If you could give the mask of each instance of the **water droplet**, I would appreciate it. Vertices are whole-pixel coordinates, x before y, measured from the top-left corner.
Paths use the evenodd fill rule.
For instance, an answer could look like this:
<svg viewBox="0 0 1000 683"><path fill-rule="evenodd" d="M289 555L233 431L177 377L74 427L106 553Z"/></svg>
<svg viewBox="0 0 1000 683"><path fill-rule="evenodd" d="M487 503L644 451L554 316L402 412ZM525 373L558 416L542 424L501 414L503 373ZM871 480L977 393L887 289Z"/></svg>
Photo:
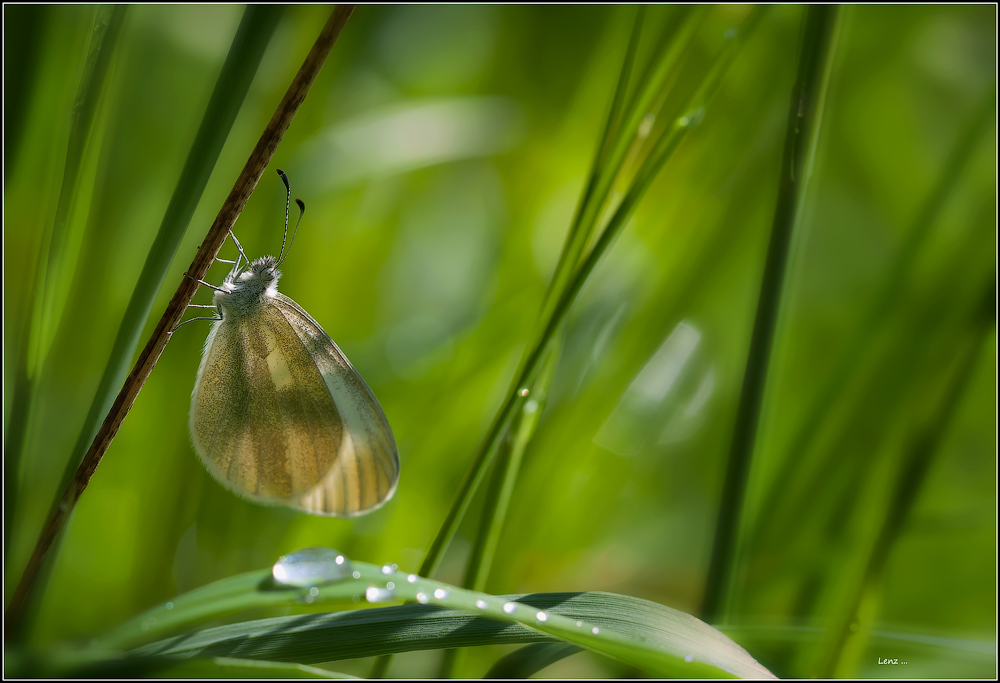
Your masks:
<svg viewBox="0 0 1000 683"><path fill-rule="evenodd" d="M174 606L172 602L168 601L165 605L165 609L170 610L172 610Z"/></svg>
<svg viewBox="0 0 1000 683"><path fill-rule="evenodd" d="M577 622L576 620L576 625L577 627L581 627L583 626L583 622L578 620Z"/></svg>
<svg viewBox="0 0 1000 683"><path fill-rule="evenodd" d="M641 122L637 131L637 134L640 139L646 139L650 133L655 122L655 113L649 112L644 117Z"/></svg>
<svg viewBox="0 0 1000 683"><path fill-rule="evenodd" d="M352 574L353 578L356 579L360 579L361 575L362 574L358 571L354 571Z"/></svg>
<svg viewBox="0 0 1000 683"><path fill-rule="evenodd" d="M415 597L416 597L417 601L425 605L429 600L428 596L422 592L418 592Z"/></svg>
<svg viewBox="0 0 1000 683"><path fill-rule="evenodd" d="M390 574L394 571L393 570L392 566L387 564L382 567L382 573L386 575Z"/></svg>
<svg viewBox="0 0 1000 683"><path fill-rule="evenodd" d="M686 662L690 663L694 661L694 656L691 654L689 654L684 657L685 662Z"/></svg>
<svg viewBox="0 0 1000 683"><path fill-rule="evenodd" d="M704 114L704 107L699 107L699 108L679 118L677 123L682 127L686 127L696 125L700 123Z"/></svg>
<svg viewBox="0 0 1000 683"><path fill-rule="evenodd" d="M514 602L508 602L503 605L503 611L509 614L513 614L517 608L517 604Z"/></svg>
<svg viewBox="0 0 1000 683"><path fill-rule="evenodd" d="M445 599L449 596L450 592L448 589L439 588L434 591L434 597L438 599Z"/></svg>
<svg viewBox="0 0 1000 683"><path fill-rule="evenodd" d="M394 590L395 586L394 582L390 581L386 583L386 589L390 590Z"/></svg>
<svg viewBox="0 0 1000 683"><path fill-rule="evenodd" d="M543 611L539 611L536 615L536 620L542 622L547 621L548 617L547 613Z"/></svg>
<svg viewBox="0 0 1000 683"><path fill-rule="evenodd" d="M316 587L311 587L309 591L309 595L313 597L315 597L319 595L319 589Z"/></svg>
<svg viewBox="0 0 1000 683"><path fill-rule="evenodd" d="M528 414L532 414L536 412L539 405L537 401L532 399L532 400L527 401L524 407L524 412Z"/></svg>
<svg viewBox="0 0 1000 683"><path fill-rule="evenodd" d="M144 621L141 625L141 630L145 631L149 629L149 625L148 623Z"/></svg>
<svg viewBox="0 0 1000 683"><path fill-rule="evenodd" d="M392 599L393 595L391 591L373 586L366 589L365 597L368 602L373 603L383 602Z"/></svg>
<svg viewBox="0 0 1000 683"><path fill-rule="evenodd" d="M731 40L736 37L737 33L736 27L731 27L725 31L724 36L726 40Z"/></svg>
<svg viewBox="0 0 1000 683"><path fill-rule="evenodd" d="M488 608L488 603L482 599L478 599L476 603L477 608L484 609Z"/></svg>
<svg viewBox="0 0 1000 683"><path fill-rule="evenodd" d="M407 576L407 581L410 583L415 583L418 579L417 575L411 574Z"/></svg>
<svg viewBox="0 0 1000 683"><path fill-rule="evenodd" d="M355 595L353 596L352 597L352 602L356 602L355 603L359 602L359 596Z"/></svg>
<svg viewBox="0 0 1000 683"><path fill-rule="evenodd" d="M595 626L591 629L593 634L595 634L595 635L599 633L599 628Z"/></svg>
<svg viewBox="0 0 1000 683"><path fill-rule="evenodd" d="M394 571L398 570L398 566L396 563L392 563L391 566L392 570Z"/></svg>
<svg viewBox="0 0 1000 683"><path fill-rule="evenodd" d="M349 560L337 551L329 548L313 547L301 549L290 554L281 556L272 568L272 576L277 583L290 586L307 587L333 582L346 578L351 572Z"/></svg>
<svg viewBox="0 0 1000 683"><path fill-rule="evenodd" d="M524 397L528 396L530 392L528 388L523 388L519 391L520 396Z"/></svg>

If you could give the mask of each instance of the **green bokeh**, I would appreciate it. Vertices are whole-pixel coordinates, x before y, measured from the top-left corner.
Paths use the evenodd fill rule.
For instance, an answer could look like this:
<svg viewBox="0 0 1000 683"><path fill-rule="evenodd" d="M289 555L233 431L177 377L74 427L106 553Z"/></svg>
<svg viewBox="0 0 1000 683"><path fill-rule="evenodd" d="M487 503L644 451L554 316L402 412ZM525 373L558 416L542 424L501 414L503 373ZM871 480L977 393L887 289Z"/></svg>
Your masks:
<svg viewBox="0 0 1000 683"><path fill-rule="evenodd" d="M353 15L235 228L251 258L280 248L285 190L272 169L283 168L307 208L280 287L323 325L371 386L393 427L402 463L399 489L384 509L350 522L248 504L214 482L193 453L187 426L190 396L207 327L194 323L175 333L71 519L32 637L41 644L92 637L162 600L220 578L270 565L283 552L312 545L333 546L352 558L416 570L503 395L530 334L587 172L619 68L633 10L596 6L363 6ZM779 676L816 676L827 629L854 589L909 453L935 422L951 379L977 332L973 318L995 275L996 138L993 117L882 315L865 318L981 101L995 82L995 6L851 7L842 28L814 171L793 245L750 485L730 634ZM730 70L703 123L688 134L582 292L572 313L549 401L525 459L486 590L493 593L599 590L630 594L696 614L700 610L722 480L775 202L789 93L795 74L800 7L773 7ZM6 521L5 603L20 577L110 352L112 341L243 12L231 6L131 6L83 165L87 195L72 224L64 306L41 369L26 437L17 513ZM858 647L853 672L866 677L993 677L996 668L995 316L952 420L948 421L912 510L887 556L869 631ZM6 23L30 28L39 44L5 66L4 344L6 433L22 328L46 221L52 221L76 91L94 17L94 7L65 5L34 13L5 5ZM147 323L146 339L330 10L290 6L281 20ZM838 356L856 338L861 340L839 391L803 452L787 452ZM460 584L479 515L474 504L437 577ZM594 677L638 674L582 653L546 669L544 675ZM434 675L439 653L396 656L391 675ZM505 648L471 652L456 673L480 677ZM798 469L781 491L770 488L790 457ZM905 658L907 667L879 666L878 657ZM363 676L367 661L334 667Z"/></svg>

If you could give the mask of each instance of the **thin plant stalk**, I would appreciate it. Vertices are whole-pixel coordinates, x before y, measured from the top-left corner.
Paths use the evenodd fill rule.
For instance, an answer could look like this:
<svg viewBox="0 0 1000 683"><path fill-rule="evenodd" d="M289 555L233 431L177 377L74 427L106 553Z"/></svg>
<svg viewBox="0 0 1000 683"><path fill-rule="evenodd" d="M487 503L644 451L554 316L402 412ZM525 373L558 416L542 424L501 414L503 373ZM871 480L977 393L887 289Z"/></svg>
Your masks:
<svg viewBox="0 0 1000 683"><path fill-rule="evenodd" d="M354 5L337 5L278 106L276 111L259 140L174 295L132 370L54 513L47 522L5 614L5 625L8 632L14 631L20 622L26 600L46 554L93 475L141 389L199 287L198 281L203 279L255 187L341 31L354 9Z"/></svg>
<svg viewBox="0 0 1000 683"><path fill-rule="evenodd" d="M770 361L774 336L786 273L787 258L794 228L812 168L836 43L839 9L836 5L812 5L805 9L796 82L791 97L778 196L753 330L725 475L703 605L703 618L714 623L725 615L737 550L738 535Z"/></svg>
<svg viewBox="0 0 1000 683"><path fill-rule="evenodd" d="M101 98L124 22L126 5L107 5L98 8L82 76L70 117L70 130L54 220L43 239L30 289L25 299L33 304L27 303L22 320L11 402L11 414L4 440L4 549L8 549L13 529L12 525L18 506L19 483L28 427L32 419L37 386L44 361L47 331L54 325L50 314L55 296L56 280L64 281L67 232L71 211L76 202L79 174L92 133Z"/></svg>
<svg viewBox="0 0 1000 683"><path fill-rule="evenodd" d="M562 342L560 338L554 340L542 374L534 385L529 388L529 400L525 402L499 449L485 499L479 527L467 565L462 587L480 592L484 592L525 451L537 428L558 363ZM445 654L438 678L451 678L461 651L448 650Z"/></svg>

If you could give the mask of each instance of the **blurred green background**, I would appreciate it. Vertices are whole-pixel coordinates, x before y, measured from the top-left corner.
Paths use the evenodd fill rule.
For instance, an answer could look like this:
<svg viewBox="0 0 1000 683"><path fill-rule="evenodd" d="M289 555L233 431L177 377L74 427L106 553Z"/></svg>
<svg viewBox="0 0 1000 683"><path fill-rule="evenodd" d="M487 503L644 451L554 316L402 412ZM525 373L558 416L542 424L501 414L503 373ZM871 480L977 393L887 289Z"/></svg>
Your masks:
<svg viewBox="0 0 1000 683"><path fill-rule="evenodd" d="M207 324L192 323L176 332L72 517L31 635L40 644L91 637L163 600L222 577L270 565L282 553L310 545L333 546L352 558L416 570L505 391L531 331L585 179L616 80L634 9L601 6L363 6L354 13L234 230L252 258L280 248L285 192L273 169L282 167L307 210L280 286L328 330L372 388L392 424L402 462L399 489L384 509L350 522L245 503L212 480L192 451L186 417ZM995 110L977 128L976 111L995 85L995 6L851 7L844 17L812 180L794 238L740 537L740 563L723 629L779 676L816 676L832 629L859 590L865 615L837 673L867 677L993 677L996 671ZM600 590L631 594L698 615L774 207L802 8L773 6L727 74L702 124L691 131L585 286L572 313L548 404L527 453L486 591L494 593ZM243 12L242 6L129 6L82 166L50 315L31 359L35 395L29 410L11 401L40 258L59 192L72 110L94 21L94 6L6 7L5 15L4 204L4 430L26 419L16 508L5 515L5 603L23 570L95 391L117 329ZM330 10L323 6L292 6L281 18L142 335L143 344ZM642 674L583 652L543 670L545 676L598 677ZM479 516L474 506L445 558L439 578L459 584ZM440 651L396 656L389 675L433 676ZM479 677L508 646L474 649L456 673ZM883 531L901 494L915 497L894 534ZM370 662L354 660L330 667L364 676ZM975 142L959 164L948 161L969 134ZM909 463L926 456L926 476L913 478ZM879 657L906 660L906 667L878 665Z"/></svg>

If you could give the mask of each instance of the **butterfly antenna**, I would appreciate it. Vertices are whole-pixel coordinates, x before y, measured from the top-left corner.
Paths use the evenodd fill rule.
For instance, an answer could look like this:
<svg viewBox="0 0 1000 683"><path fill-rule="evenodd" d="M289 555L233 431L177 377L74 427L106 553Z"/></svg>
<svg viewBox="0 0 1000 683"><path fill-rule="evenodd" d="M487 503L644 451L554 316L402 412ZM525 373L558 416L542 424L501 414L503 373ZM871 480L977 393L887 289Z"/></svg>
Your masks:
<svg viewBox="0 0 1000 683"><path fill-rule="evenodd" d="M296 199L295 202L298 206L300 210L300 214L293 231L292 239L289 241L288 248L289 253L290 250L296 234L297 234L297 230L304 214L305 206L301 199ZM283 257L278 263L279 265L283 262Z"/></svg>
<svg viewBox="0 0 1000 683"><path fill-rule="evenodd" d="M287 234L290 202L290 186L286 174L281 169L277 169L277 173L281 178L286 188L286 207L284 229L281 251L279 254L278 261L279 265L283 260L287 238Z"/></svg>

